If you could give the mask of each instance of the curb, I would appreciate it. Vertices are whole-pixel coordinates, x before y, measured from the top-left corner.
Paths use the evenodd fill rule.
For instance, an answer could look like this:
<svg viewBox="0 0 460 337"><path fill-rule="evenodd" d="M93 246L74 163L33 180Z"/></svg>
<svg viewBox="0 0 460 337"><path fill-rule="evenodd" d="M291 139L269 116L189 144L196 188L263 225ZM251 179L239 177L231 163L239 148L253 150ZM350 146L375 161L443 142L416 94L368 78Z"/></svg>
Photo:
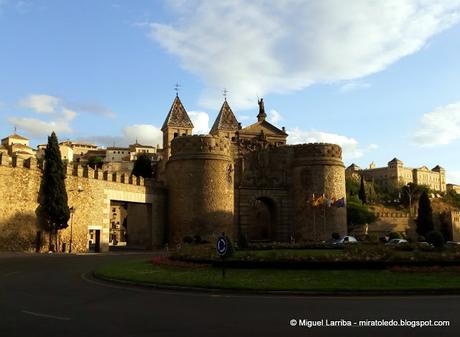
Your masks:
<svg viewBox="0 0 460 337"><path fill-rule="evenodd" d="M94 271L90 271L89 276L98 280L110 283L115 283L134 287L181 292L212 294L242 295L255 296L261 295L282 296L292 296L319 297L323 296L342 297L365 297L374 296L383 297L402 296L406 297L419 296L435 296L460 295L460 288L446 289L419 290L413 289L392 291L382 290L383 291L368 290L316 291L301 291L279 290L250 290L225 288L208 288L185 286L169 285L150 283L146 283L112 278L101 275L97 275Z"/></svg>

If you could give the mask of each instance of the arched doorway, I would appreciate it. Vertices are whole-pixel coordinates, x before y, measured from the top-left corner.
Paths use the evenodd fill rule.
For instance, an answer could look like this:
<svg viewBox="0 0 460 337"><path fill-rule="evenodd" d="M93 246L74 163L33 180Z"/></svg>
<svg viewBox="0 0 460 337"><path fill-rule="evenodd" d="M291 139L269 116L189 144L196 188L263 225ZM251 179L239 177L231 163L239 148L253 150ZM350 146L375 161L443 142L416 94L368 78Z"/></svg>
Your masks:
<svg viewBox="0 0 460 337"><path fill-rule="evenodd" d="M254 202L250 218L250 222L248 230L248 239L251 241L272 241L275 235L276 221L276 206L274 202L270 198L262 197L261 198L257 198Z"/></svg>

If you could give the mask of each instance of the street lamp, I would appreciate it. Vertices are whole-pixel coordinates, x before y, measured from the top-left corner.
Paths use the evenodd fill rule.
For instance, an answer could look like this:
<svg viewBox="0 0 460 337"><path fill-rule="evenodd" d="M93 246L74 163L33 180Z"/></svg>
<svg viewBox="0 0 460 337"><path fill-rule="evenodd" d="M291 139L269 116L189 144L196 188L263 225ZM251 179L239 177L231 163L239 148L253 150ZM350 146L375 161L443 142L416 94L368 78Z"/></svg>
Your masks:
<svg viewBox="0 0 460 337"><path fill-rule="evenodd" d="M404 190L407 194L409 199L409 213L410 219L412 216L412 198L415 191L414 192L411 188L411 186L409 182L405 187Z"/></svg>
<svg viewBox="0 0 460 337"><path fill-rule="evenodd" d="M73 217L76 208L73 206L69 208L69 209L71 216L70 232L69 249L69 253L73 252L72 251L73 233ZM80 192L78 193L83 192L83 187L80 185L79 184L77 191ZM68 191L70 192L74 192L75 190L72 189Z"/></svg>
<svg viewBox="0 0 460 337"><path fill-rule="evenodd" d="M73 215L75 211L75 207L71 206L69 210L70 210L71 217L70 232L69 249L69 253L73 252L72 251L72 247L73 233Z"/></svg>

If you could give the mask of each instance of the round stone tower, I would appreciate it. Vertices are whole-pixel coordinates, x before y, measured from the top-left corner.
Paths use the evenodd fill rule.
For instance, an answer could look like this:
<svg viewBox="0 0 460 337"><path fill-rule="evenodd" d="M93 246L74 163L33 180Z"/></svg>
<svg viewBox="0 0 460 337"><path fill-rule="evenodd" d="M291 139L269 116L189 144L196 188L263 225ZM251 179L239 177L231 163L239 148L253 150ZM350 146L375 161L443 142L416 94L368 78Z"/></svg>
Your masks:
<svg viewBox="0 0 460 337"><path fill-rule="evenodd" d="M333 144L314 143L297 145L292 146L293 153L292 176L292 193L294 210L293 223L296 240L308 241L329 240L333 231L345 236L347 232L346 207L336 207L345 206L346 190L344 165L342 161L342 151L340 146ZM333 204L333 201L343 199L344 203L340 202ZM311 201L316 199L316 203Z"/></svg>
<svg viewBox="0 0 460 337"><path fill-rule="evenodd" d="M234 217L234 167L231 152L231 145L228 139L210 135L179 136L171 142L172 155L167 163L166 172L168 191L168 206L169 242L174 244L182 242L184 237L199 235L203 238L208 238L225 232L229 237L233 237Z"/></svg>

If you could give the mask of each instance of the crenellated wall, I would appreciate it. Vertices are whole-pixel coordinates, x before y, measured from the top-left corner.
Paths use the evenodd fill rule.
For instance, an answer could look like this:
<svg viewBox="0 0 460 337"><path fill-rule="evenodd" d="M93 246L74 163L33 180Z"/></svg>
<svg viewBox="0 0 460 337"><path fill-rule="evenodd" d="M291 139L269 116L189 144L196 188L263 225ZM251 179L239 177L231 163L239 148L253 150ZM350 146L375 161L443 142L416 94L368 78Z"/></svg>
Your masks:
<svg viewBox="0 0 460 337"><path fill-rule="evenodd" d="M60 243L66 243L68 249L70 237L72 231L72 250L78 252L84 252L88 250L88 229L101 230L101 251L108 251L110 201L115 200L150 205L151 215L149 219L150 243L147 248L161 245L164 241L165 216L163 212L166 207L166 194L163 188L143 179L121 174L103 172L76 165L67 165L66 170L66 185L68 196L68 205L75 209L66 229L60 232ZM17 157L9 158L0 155L0 250L15 250L36 251L37 231L42 230L42 249L46 249L47 233L38 227L35 211L38 206L38 196L41 178L41 170L34 159L23 160ZM145 231L145 223L140 223L138 227Z"/></svg>
<svg viewBox="0 0 460 337"><path fill-rule="evenodd" d="M179 136L171 142L172 155L167 162L161 164L165 172L160 172L166 184L114 172L96 170L78 165L67 165L66 170L66 183L69 206L75 210L66 229L60 232L60 245L65 242L67 251L72 235L72 247L75 252L88 252L89 231L98 231L101 235L101 251L108 251L109 243L111 201L131 203L132 216L128 220L128 233L132 243L141 248L156 248L167 242L172 244L181 243L184 237L198 235L209 240L223 232L236 240L240 232L253 241L287 241L294 237L297 241L313 241L329 239L333 231L343 235L347 233L346 208L328 207L312 207L309 201L313 195L339 199L345 197L345 172L341 157L342 153L340 146L332 144L309 144L281 146L271 146L262 140L238 145L238 151L234 151L235 146L228 139L209 135L194 136ZM42 230L42 249L46 249L46 232L38 227L35 212L38 206L38 196L41 178L41 169L34 159L11 158L0 155L0 250L36 250L37 232Z"/></svg>

